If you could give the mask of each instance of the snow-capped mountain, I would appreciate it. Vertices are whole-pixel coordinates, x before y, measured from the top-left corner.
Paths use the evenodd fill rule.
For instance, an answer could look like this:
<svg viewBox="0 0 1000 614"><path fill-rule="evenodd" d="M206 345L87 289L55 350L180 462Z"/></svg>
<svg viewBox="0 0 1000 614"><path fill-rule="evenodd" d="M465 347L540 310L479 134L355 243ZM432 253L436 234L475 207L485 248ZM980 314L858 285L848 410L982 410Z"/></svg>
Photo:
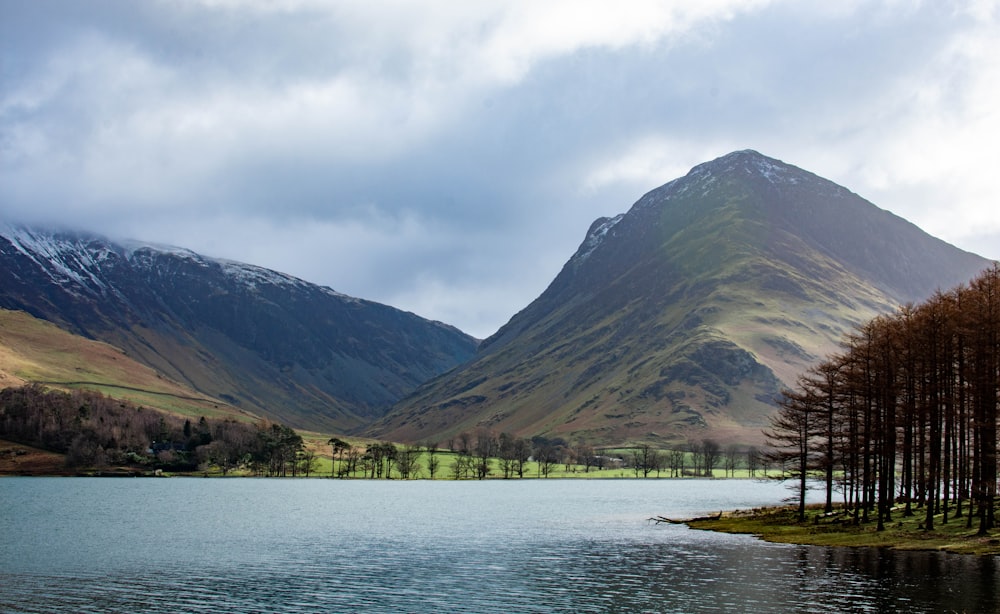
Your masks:
<svg viewBox="0 0 1000 614"><path fill-rule="evenodd" d="M341 431L364 425L417 385L471 357L477 341L452 327L373 302L350 297L285 274L247 264L206 257L182 248L113 241L94 235L0 225L0 308L23 310L75 333L117 345L139 360L203 393L297 427Z"/></svg>

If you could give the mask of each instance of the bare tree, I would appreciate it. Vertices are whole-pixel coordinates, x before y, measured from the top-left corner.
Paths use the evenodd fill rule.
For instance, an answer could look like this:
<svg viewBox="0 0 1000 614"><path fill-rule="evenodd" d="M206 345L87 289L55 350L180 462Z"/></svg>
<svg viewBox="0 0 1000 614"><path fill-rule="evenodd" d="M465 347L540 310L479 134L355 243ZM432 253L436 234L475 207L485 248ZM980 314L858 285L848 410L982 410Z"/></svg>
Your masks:
<svg viewBox="0 0 1000 614"><path fill-rule="evenodd" d="M455 454L455 456L451 471L452 478L456 480L468 478L471 471L472 463L473 465L472 458L467 452L460 451Z"/></svg>
<svg viewBox="0 0 1000 614"><path fill-rule="evenodd" d="M760 455L759 449L755 446L750 446L746 452L746 463L749 475L752 478L756 477L756 472L761 468Z"/></svg>
<svg viewBox="0 0 1000 614"><path fill-rule="evenodd" d="M648 444L642 444L633 449L633 466L636 476L641 472L644 477L648 477L651 472L660 470L660 460L658 451L654 449Z"/></svg>
<svg viewBox="0 0 1000 614"><path fill-rule="evenodd" d="M641 450L638 448L636 448L631 451L631 462L630 464L633 471L634 477L638 478L643 469L643 463Z"/></svg>
<svg viewBox="0 0 1000 614"><path fill-rule="evenodd" d="M686 451L679 449L672 449L667 452L668 466L671 473L671 477L679 477L683 476L685 463Z"/></svg>
<svg viewBox="0 0 1000 614"><path fill-rule="evenodd" d="M497 442L497 453L500 469L504 479L510 479L516 471L517 465L517 461L515 455L515 440L513 436L503 431L498 437Z"/></svg>
<svg viewBox="0 0 1000 614"><path fill-rule="evenodd" d="M298 471L308 478L312 472L316 471L319 463L319 459L314 451L310 449L304 449L299 452L298 459Z"/></svg>
<svg viewBox="0 0 1000 614"><path fill-rule="evenodd" d="M427 455L427 467L430 479L435 480L435 475L440 465L440 460L437 456L438 448L438 444L435 442L427 442L423 445Z"/></svg>
<svg viewBox="0 0 1000 614"><path fill-rule="evenodd" d="M730 477L734 476L740 454L740 450L738 446L734 444L730 444L726 446L724 454L724 472Z"/></svg>
<svg viewBox="0 0 1000 614"><path fill-rule="evenodd" d="M408 479L415 478L420 468L418 461L421 451L420 446L407 444L397 451L394 460L395 465L400 475L401 479Z"/></svg>
<svg viewBox="0 0 1000 614"><path fill-rule="evenodd" d="M515 469L519 478L523 478L526 465L532 454L532 446L530 441L523 438L517 438L514 442L514 449L513 453L515 461Z"/></svg>
<svg viewBox="0 0 1000 614"><path fill-rule="evenodd" d="M477 432L474 452L475 456L475 469L477 478L481 480L486 478L490 474L491 468L491 459L496 454L497 444L496 439L490 431L484 429Z"/></svg>
<svg viewBox="0 0 1000 614"><path fill-rule="evenodd" d="M585 473L589 473L590 468L595 465L595 455L593 447L592 447L584 442L579 442L576 448L576 453L577 461L585 467Z"/></svg>
<svg viewBox="0 0 1000 614"><path fill-rule="evenodd" d="M558 463L562 453L562 449L561 442L557 442L541 437L537 437L533 440L534 448L533 455L538 466L539 474L543 477L548 477L552 470L553 465Z"/></svg>
<svg viewBox="0 0 1000 614"><path fill-rule="evenodd" d="M471 454L472 452L472 439L471 435L467 432L464 431L459 434L458 439L458 448L456 451L460 453Z"/></svg>
<svg viewBox="0 0 1000 614"><path fill-rule="evenodd" d="M798 509L798 519L802 522L805 518L805 500L808 487L808 481L814 466L812 439L817 433L818 412L813 411L813 406L807 395L785 389L779 401L779 411L771 417L771 429L764 432L771 447L767 455L784 468L780 479L793 478L797 489Z"/></svg>
<svg viewBox="0 0 1000 614"><path fill-rule="evenodd" d="M577 463L576 450L571 447L566 447L563 451L563 456L562 461L564 465L564 470L566 473L575 472Z"/></svg>
<svg viewBox="0 0 1000 614"><path fill-rule="evenodd" d="M702 443L694 440L690 440L687 445L692 461L694 475L702 475L704 472L704 456Z"/></svg>
<svg viewBox="0 0 1000 614"><path fill-rule="evenodd" d="M702 452L704 460L705 475L710 477L714 475L714 469L717 465L720 459L721 453L721 446L714 440L706 437L702 442Z"/></svg>

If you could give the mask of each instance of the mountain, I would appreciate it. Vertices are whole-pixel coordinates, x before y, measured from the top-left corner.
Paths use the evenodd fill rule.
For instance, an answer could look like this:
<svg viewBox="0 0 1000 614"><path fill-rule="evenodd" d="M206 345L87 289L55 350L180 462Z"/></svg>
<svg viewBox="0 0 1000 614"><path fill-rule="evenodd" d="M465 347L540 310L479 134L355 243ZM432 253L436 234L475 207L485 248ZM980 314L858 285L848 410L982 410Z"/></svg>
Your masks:
<svg viewBox="0 0 1000 614"><path fill-rule="evenodd" d="M875 315L964 282L987 266L988 260L955 248L826 179L753 151L739 151L697 166L686 175L644 195L627 213L595 221L578 249L544 293L481 345L474 360L421 386L367 431L374 436L403 441L437 440L480 428L609 444L645 443L664 444L710 435L722 441L757 443L779 389L819 358L836 349L843 334Z"/></svg>
<svg viewBox="0 0 1000 614"><path fill-rule="evenodd" d="M130 358L120 349L105 343L87 339L64 330L49 322L35 318L25 312L0 309L0 388L18 387L31 383L67 390L83 388L100 392L118 399L127 399L137 405L194 418L201 417L224 419L253 420L259 417L239 410L218 399L210 398L164 376L151 368Z"/></svg>
<svg viewBox="0 0 1000 614"><path fill-rule="evenodd" d="M112 241L103 237L75 232L58 232L0 225L0 308L22 310L76 334L121 348L132 358L197 391L242 409L298 428L343 432L369 423L417 385L472 357L478 341L456 329L388 306L350 297L284 274L251 265L205 257L185 249Z"/></svg>

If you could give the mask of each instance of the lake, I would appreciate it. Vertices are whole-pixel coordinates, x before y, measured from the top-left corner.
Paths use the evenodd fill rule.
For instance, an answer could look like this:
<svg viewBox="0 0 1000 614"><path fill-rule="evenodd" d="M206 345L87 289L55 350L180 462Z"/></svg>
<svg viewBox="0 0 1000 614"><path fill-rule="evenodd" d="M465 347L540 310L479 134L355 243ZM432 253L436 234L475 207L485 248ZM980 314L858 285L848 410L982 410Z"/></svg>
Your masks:
<svg viewBox="0 0 1000 614"><path fill-rule="evenodd" d="M323 479L226 479L0 478L0 612L843 612L995 612L1000 574L997 557L973 557L930 552L903 553L874 549L839 549L769 544L747 536L726 535L649 522L651 516L685 517L723 510L778 504L789 493L779 485L743 480L636 480L346 481Z"/></svg>

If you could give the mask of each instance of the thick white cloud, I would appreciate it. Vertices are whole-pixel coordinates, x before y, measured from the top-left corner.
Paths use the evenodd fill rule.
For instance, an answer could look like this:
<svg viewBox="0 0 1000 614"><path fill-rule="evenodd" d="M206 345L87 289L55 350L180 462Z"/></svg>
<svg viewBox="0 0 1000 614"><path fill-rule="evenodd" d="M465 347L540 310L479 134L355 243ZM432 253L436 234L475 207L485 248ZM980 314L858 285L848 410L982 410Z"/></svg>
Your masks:
<svg viewBox="0 0 1000 614"><path fill-rule="evenodd" d="M73 224L113 235L175 243L207 253L270 266L357 296L386 302L485 336L540 293L575 249L594 218L624 211L643 193L684 173L693 165L735 149L752 148L829 177L952 243L1000 259L1000 222L992 176L1000 161L991 137L1000 131L996 101L1000 92L1000 13L997 2L873 2L801 3L790 0L687 2L448 2L199 1L181 2L12 2L0 5L0 214L16 218Z"/></svg>

